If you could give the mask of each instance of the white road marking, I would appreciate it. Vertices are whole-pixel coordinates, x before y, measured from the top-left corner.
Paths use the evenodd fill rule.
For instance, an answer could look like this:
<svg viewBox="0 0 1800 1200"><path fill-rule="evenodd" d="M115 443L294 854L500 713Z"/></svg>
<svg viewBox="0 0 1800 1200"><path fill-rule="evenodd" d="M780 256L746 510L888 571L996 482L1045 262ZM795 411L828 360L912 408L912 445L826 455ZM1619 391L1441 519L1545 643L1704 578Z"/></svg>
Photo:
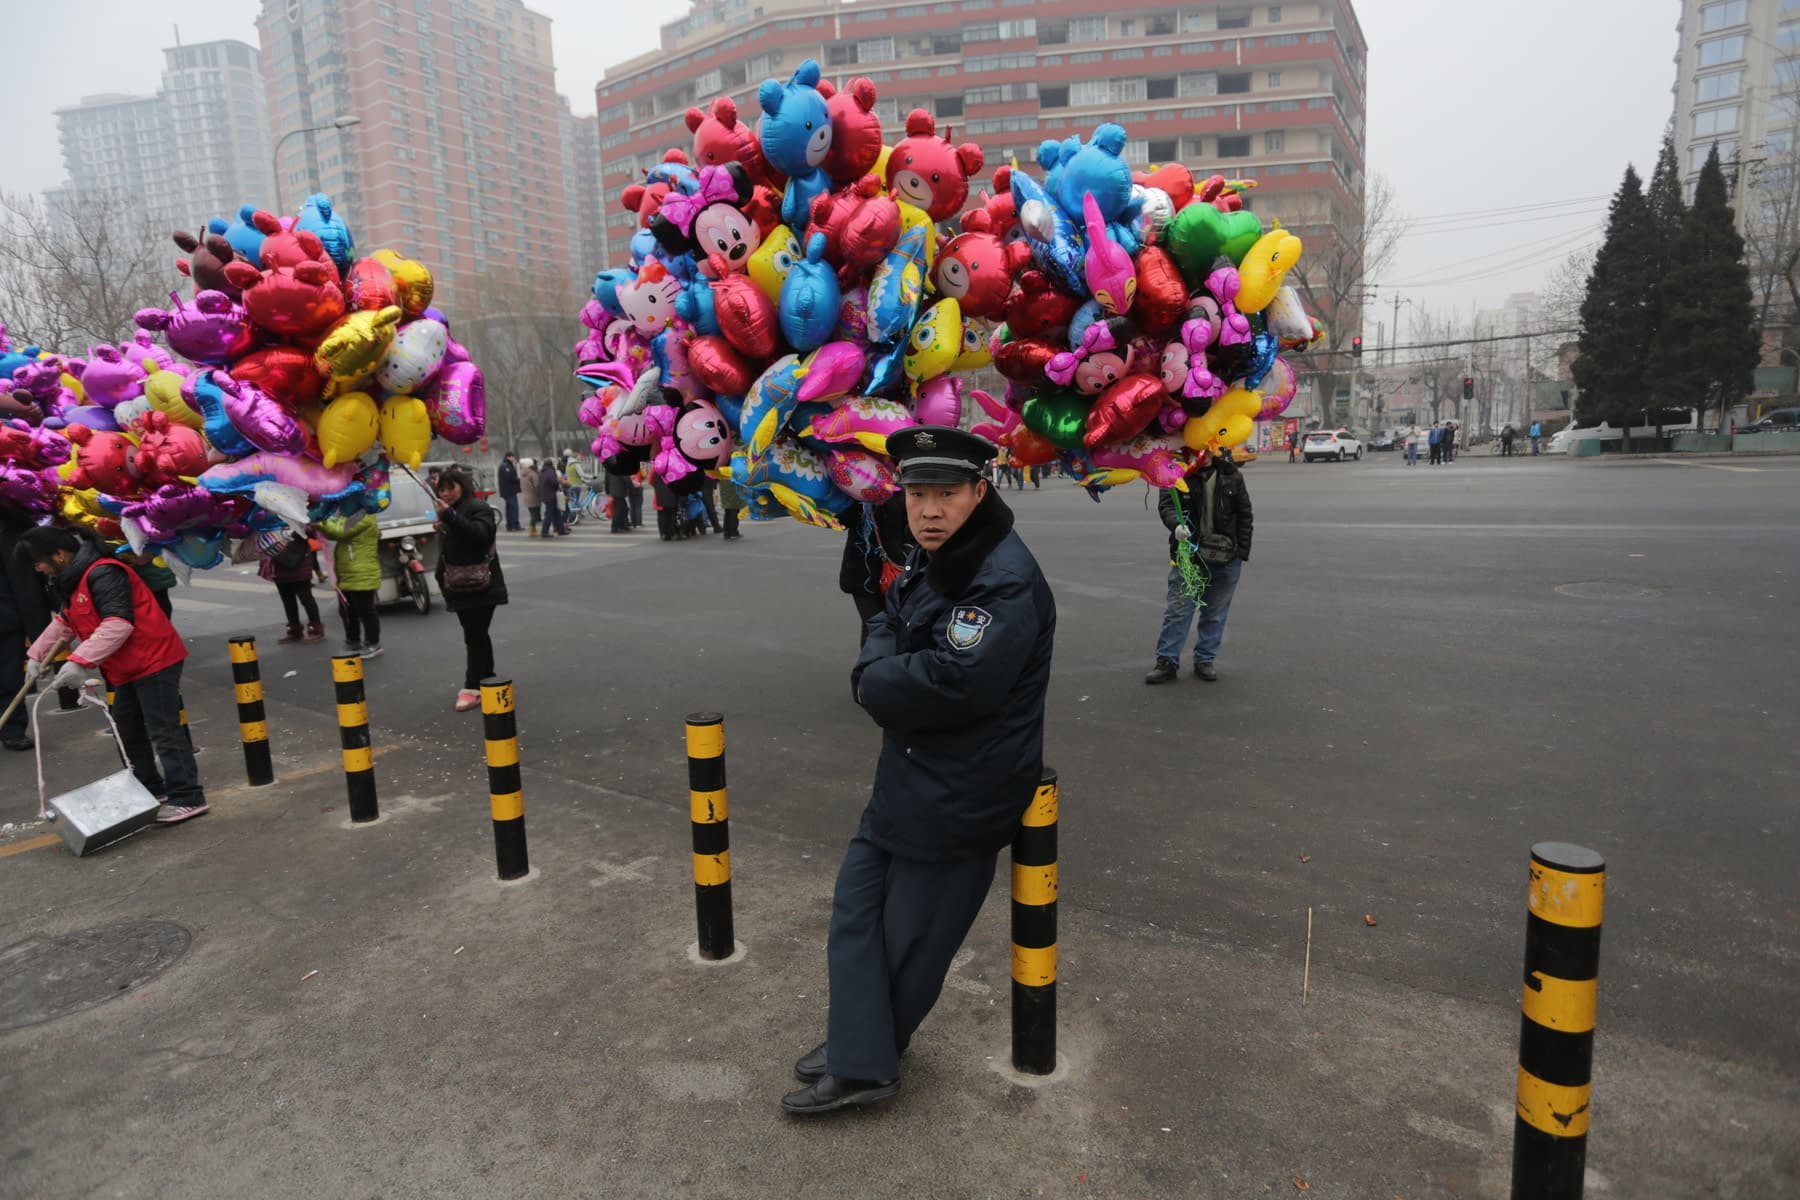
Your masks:
<svg viewBox="0 0 1800 1200"><path fill-rule="evenodd" d="M1738 466L1702 461L1691 461L1679 459L1657 457L1649 460L1653 462L1665 465L1674 465L1743 473L1759 473L1763 469L1758 467Z"/></svg>
<svg viewBox="0 0 1800 1200"><path fill-rule="evenodd" d="M276 595L276 589L271 582L242 582L206 576L196 573L190 579L186 586L194 588L257 593L272 596Z"/></svg>

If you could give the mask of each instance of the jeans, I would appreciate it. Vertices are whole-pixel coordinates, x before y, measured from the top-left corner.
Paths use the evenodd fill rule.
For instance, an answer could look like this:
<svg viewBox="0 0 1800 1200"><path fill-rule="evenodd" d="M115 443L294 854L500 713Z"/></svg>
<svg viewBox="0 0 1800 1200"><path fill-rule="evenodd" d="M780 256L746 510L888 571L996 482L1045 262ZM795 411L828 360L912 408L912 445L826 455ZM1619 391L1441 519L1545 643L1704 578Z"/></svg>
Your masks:
<svg viewBox="0 0 1800 1200"><path fill-rule="evenodd" d="M629 490L629 505L630 527L639 528L643 523L643 512L644 490L642 486L634 485Z"/></svg>
<svg viewBox="0 0 1800 1200"><path fill-rule="evenodd" d="M460 610L457 615L462 627L466 654L464 689L478 691L483 680L494 675L495 670L494 651L489 631L495 610L493 605Z"/></svg>
<svg viewBox="0 0 1800 1200"><path fill-rule="evenodd" d="M505 530L510 531L517 531L521 530L520 519L520 508L517 494L503 496L505 515Z"/></svg>
<svg viewBox="0 0 1800 1200"><path fill-rule="evenodd" d="M346 642L377 647L380 643L380 624L376 602L377 592L373 590L346 590L343 591L344 602L340 604L339 613L345 632Z"/></svg>
<svg viewBox="0 0 1800 1200"><path fill-rule="evenodd" d="M0 704L8 703L24 684L26 638L23 630L0 630ZM0 736L9 739L23 738L27 733L29 704L21 701L0 729Z"/></svg>
<svg viewBox="0 0 1800 1200"><path fill-rule="evenodd" d="M178 663L130 683L116 685L112 712L132 773L154 796L166 796L169 804L186 807L206 803L193 753L179 716L181 710L180 683L182 664Z"/></svg>
<svg viewBox="0 0 1800 1200"><path fill-rule="evenodd" d="M899 1057L938 998L955 955L981 909L996 871L996 853L956 862L918 862L892 856L869 840L861 827L846 851L835 885L828 936L827 1071L843 1079L888 1080L899 1077Z"/></svg>
<svg viewBox="0 0 1800 1200"><path fill-rule="evenodd" d="M1229 565L1211 567L1199 566L1203 575L1208 575L1208 582L1199 605L1194 654L1195 663L1210 663L1216 660L1222 643L1227 616L1243 565L1241 560L1233 560ZM1186 594L1180 571L1171 565L1163 621L1156 648L1157 658L1178 662L1197 606L1195 601Z"/></svg>
<svg viewBox="0 0 1800 1200"><path fill-rule="evenodd" d="M276 587L281 600L288 625L297 629L300 625L300 608L304 607L308 623L315 625L320 624L320 615L309 581L276 581Z"/></svg>
<svg viewBox="0 0 1800 1200"><path fill-rule="evenodd" d="M1532 455L1538 455L1540 451L1540 439L1537 435L1530 438L1531 448Z"/></svg>
<svg viewBox="0 0 1800 1200"><path fill-rule="evenodd" d="M1416 442L1408 441L1405 446L1405 456L1407 465L1416 465L1418 454Z"/></svg>
<svg viewBox="0 0 1800 1200"><path fill-rule="evenodd" d="M567 527L555 497L543 501L542 536L549 537L554 532L567 532Z"/></svg>

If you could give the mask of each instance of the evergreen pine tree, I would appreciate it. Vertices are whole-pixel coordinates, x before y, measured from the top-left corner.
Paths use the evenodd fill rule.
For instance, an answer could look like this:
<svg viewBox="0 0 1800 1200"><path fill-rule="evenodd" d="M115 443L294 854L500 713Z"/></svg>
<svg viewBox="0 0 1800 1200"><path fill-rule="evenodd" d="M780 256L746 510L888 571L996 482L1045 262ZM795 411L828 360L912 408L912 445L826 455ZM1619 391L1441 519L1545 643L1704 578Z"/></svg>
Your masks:
<svg viewBox="0 0 1800 1200"><path fill-rule="evenodd" d="M1672 134L1666 134L1646 194L1650 230L1646 251L1652 256L1651 277L1657 281L1651 304L1652 346L1661 345L1671 332L1667 327L1669 296L1663 284L1674 270L1686 212ZM1645 396L1641 403L1653 408L1685 407L1681 396L1674 393L1656 363L1653 352L1642 359L1641 374Z"/></svg>
<svg viewBox="0 0 1800 1200"><path fill-rule="evenodd" d="M1671 268L1664 275L1661 291L1662 327L1650 360L1656 378L1655 395L1669 397L1673 406L1699 409L1703 428L1709 412L1719 413L1751 392L1760 344L1742 239L1736 229L1725 176L1714 146L1698 178L1693 205L1686 211Z"/></svg>
<svg viewBox="0 0 1800 1200"><path fill-rule="evenodd" d="M1579 389L1575 416L1584 424L1605 420L1616 426L1643 407L1644 366L1655 330L1652 297L1657 289L1656 259L1650 248L1654 229L1639 175L1629 165L1610 206L1605 236L1595 260L1581 308L1579 355L1573 366L1573 378Z"/></svg>

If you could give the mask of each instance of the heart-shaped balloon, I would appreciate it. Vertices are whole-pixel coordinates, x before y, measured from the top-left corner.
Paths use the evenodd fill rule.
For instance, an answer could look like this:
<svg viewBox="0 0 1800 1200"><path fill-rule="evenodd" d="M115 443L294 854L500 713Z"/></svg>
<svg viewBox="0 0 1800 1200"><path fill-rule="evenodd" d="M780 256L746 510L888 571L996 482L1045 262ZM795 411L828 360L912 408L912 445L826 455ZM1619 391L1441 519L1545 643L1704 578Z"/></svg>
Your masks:
<svg viewBox="0 0 1800 1200"><path fill-rule="evenodd" d="M1086 416L1083 440L1088 447L1123 441L1143 432L1155 419L1162 405L1165 393L1160 377L1146 374L1133 374L1118 380L1104 390Z"/></svg>
<svg viewBox="0 0 1800 1200"><path fill-rule="evenodd" d="M1060 449L1074 449L1082 444L1086 420L1091 404L1090 399L1070 389L1054 387L1041 390L1025 401L1021 410L1021 419L1026 427Z"/></svg>
<svg viewBox="0 0 1800 1200"><path fill-rule="evenodd" d="M1136 255L1136 297L1132 315L1134 321L1145 333L1158 337L1166 337L1174 333L1185 318L1188 305L1188 288L1173 257L1160 245L1146 245Z"/></svg>
<svg viewBox="0 0 1800 1200"><path fill-rule="evenodd" d="M1179 211L1164 230L1164 241L1191 286L1197 286L1211 271L1216 258L1223 255L1235 264L1240 261L1262 235L1261 218L1252 212L1222 213L1208 203L1191 203Z"/></svg>

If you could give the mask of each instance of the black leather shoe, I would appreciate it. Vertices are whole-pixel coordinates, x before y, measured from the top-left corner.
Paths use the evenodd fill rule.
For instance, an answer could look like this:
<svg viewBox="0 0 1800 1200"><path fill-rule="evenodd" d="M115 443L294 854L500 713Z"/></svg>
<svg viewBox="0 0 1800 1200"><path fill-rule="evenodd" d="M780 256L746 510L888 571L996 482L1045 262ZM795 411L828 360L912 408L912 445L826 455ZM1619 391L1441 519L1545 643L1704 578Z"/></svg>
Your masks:
<svg viewBox="0 0 1800 1200"><path fill-rule="evenodd" d="M28 734L22 734L16 737L9 737L0 742L7 751L28 751L34 748L35 743Z"/></svg>
<svg viewBox="0 0 1800 1200"><path fill-rule="evenodd" d="M1215 682L1218 678L1217 672L1212 662L1194 663L1193 672L1196 678L1209 682Z"/></svg>
<svg viewBox="0 0 1800 1200"><path fill-rule="evenodd" d="M826 1074L826 1056L827 1042L823 1042L796 1061L793 1068L796 1078L803 1083L811 1084L816 1082Z"/></svg>
<svg viewBox="0 0 1800 1200"><path fill-rule="evenodd" d="M1176 679L1179 673L1178 664L1170 659L1158 658L1152 671L1146 675L1144 682L1151 685L1165 683Z"/></svg>
<svg viewBox="0 0 1800 1200"><path fill-rule="evenodd" d="M827 1073L808 1087L789 1093L783 1097L781 1104L784 1111L797 1115L810 1115L834 1111L848 1107L871 1104L890 1099L899 1093L900 1080L878 1081L842 1079Z"/></svg>

